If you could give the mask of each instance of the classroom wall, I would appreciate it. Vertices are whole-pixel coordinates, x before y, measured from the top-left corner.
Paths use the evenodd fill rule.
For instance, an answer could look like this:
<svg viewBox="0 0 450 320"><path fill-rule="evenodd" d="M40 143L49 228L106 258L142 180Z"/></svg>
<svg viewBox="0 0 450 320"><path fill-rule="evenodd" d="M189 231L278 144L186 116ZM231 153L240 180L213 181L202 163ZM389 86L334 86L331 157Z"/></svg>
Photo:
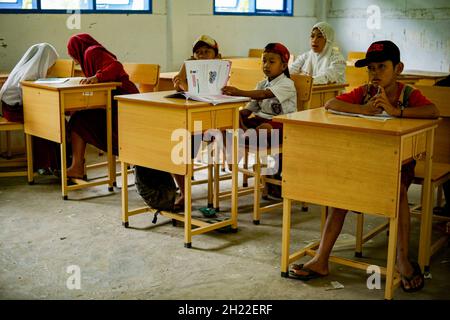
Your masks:
<svg viewBox="0 0 450 320"><path fill-rule="evenodd" d="M54 45L62 57L67 58L66 47L67 39L73 34L84 32L90 33L109 49L117 55L120 60L130 62L157 63L161 65L163 71L177 70L183 61L190 56L193 41L201 34L209 34L219 42L222 54L226 56L246 55L250 47L260 48L269 42L276 41L285 43L293 53L297 54L308 49L309 28L317 21L316 14L318 4L324 1L304 0L294 0L294 17L228 16L213 16L213 0L153 0L153 15L132 14L128 15L108 14L82 14L80 29L70 30L65 26L70 14L0 14L0 70L11 70L20 57L28 47L37 42L49 42Z"/></svg>
<svg viewBox="0 0 450 320"><path fill-rule="evenodd" d="M317 22L316 8L316 4L323 1L305 0L294 0L294 17L279 17L273 16L269 17L259 16L224 16L212 14L212 1L208 0L198 0L189 5L187 17L187 38L190 40L184 48L189 47L189 44L193 42L198 35L206 32L218 41L223 56L247 56L249 48L263 48L267 43L274 42L282 42L290 49L291 53L297 55L309 49L309 36L311 27ZM182 62L182 56L177 56L174 60L178 63ZM184 51L187 56L191 53L185 49Z"/></svg>
<svg viewBox="0 0 450 320"><path fill-rule="evenodd" d="M448 0L434 0L430 1L414 0L294 0L294 17L234 16L214 16L212 12L213 0L153 0L153 15L82 14L81 19L81 29L72 31L65 26L70 14L0 14L0 70L11 70L20 57L31 44L45 41L53 43L62 56L67 58L66 43L69 36L81 32L90 33L119 57L121 61L156 63L160 64L163 72L177 70L186 57L190 57L192 43L199 34L208 33L218 41L224 56L245 56L249 48L260 48L269 42L275 41L282 42L296 55L309 49L309 32L312 25L318 21L325 19L335 27L338 44L345 56L348 51L365 51L372 41L385 38L394 40L399 45L407 69L421 69L441 71L448 71L450 62L450 42L448 32L450 25L450 4ZM367 9L368 5L378 5L381 9L381 29L367 29Z"/></svg>
<svg viewBox="0 0 450 320"><path fill-rule="evenodd" d="M66 23L71 14L0 14L0 70L11 70L29 46L38 42L48 42L53 44L62 58L68 58L66 45L69 37L77 33L89 33L119 57L120 61L156 63L165 66L167 62L167 37L166 0L153 0L153 15L133 14L128 15L112 14L81 14L80 29L68 29Z"/></svg>
<svg viewBox="0 0 450 320"><path fill-rule="evenodd" d="M433 0L429 1L417 0L362 0L358 1L350 0L330 0L327 17L329 22L337 31L336 36L338 44L345 57L349 51L365 51L372 41L387 39L394 41L400 48L402 60L405 64L405 69L414 69L450 72L450 2L446 0ZM381 10L380 29L367 27L368 16L367 9L370 5L377 5ZM368 23L372 27L376 25Z"/></svg>

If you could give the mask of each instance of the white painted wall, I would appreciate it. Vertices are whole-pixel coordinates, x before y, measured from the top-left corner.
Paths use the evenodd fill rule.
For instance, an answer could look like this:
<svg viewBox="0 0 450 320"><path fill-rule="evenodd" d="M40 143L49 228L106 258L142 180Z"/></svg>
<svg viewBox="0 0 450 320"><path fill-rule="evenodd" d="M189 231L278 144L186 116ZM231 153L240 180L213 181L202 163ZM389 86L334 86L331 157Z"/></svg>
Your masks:
<svg viewBox="0 0 450 320"><path fill-rule="evenodd" d="M328 13L328 22L335 28L337 41L345 56L350 51L366 51L369 45L374 41L388 39L396 43L400 48L402 60L405 64L405 69L416 69L449 72L450 68L450 2L446 0L432 0L428 1L414 0L363 0L359 1L349 0L331 0ZM368 29L367 24L368 15L366 10L369 5L378 5L381 10L381 29Z"/></svg>
<svg viewBox="0 0 450 320"><path fill-rule="evenodd" d="M284 42L295 55L308 49L308 40L310 28L317 20L315 12L317 1L311 0L294 0L294 17L271 17L213 16L212 0L153 0L153 15L83 14L81 18L81 30L70 30L65 26L70 14L0 14L0 70L11 70L18 60L28 47L37 42L48 42L54 45L62 57L67 57L66 43L70 35L83 32L89 33L119 57L120 61L151 63L159 63L164 71L177 70L183 61L190 56L193 41L201 34L209 34L218 41L223 55L246 55L250 47L260 48L272 41Z"/></svg>
<svg viewBox="0 0 450 320"><path fill-rule="evenodd" d="M335 27L338 45L345 55L350 51L365 51L372 41L382 39L391 39L399 45L404 60L408 69L423 69L441 71L448 71L450 62L450 42L448 32L450 28L450 2L446 0L431 0L426 2L419 0L294 0L294 17L230 16L213 16L212 0L153 0L153 15L84 14L81 18L81 30L68 30L65 23L69 15L55 14L0 14L0 70L10 70L29 46L37 42L51 42L63 57L67 57L66 48L67 39L73 34L80 32L90 33L109 49L116 54L121 61L155 63L161 64L162 71L170 71L178 69L184 59L190 56L192 43L200 34L209 34L219 42L222 55L227 56L246 55L249 48L260 48L272 41L282 42L296 55L309 49L309 35L311 26L319 20L327 19ZM366 25L367 17L366 8L372 4L379 5L382 11L381 30L369 30Z"/></svg>

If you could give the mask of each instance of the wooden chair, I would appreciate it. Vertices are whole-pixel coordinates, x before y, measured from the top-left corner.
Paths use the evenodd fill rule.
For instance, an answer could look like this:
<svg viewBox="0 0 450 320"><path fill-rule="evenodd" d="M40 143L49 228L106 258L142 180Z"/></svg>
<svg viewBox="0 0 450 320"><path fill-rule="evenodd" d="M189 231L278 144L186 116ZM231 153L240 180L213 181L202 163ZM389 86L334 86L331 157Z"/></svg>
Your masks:
<svg viewBox="0 0 450 320"><path fill-rule="evenodd" d="M71 59L57 59L54 65L48 69L47 76L48 77L63 77L61 78L69 77L73 77L74 73L74 61Z"/></svg>
<svg viewBox="0 0 450 320"><path fill-rule="evenodd" d="M128 74L131 81L137 85L140 92L142 93L147 92L151 92L156 91L159 82L160 70L160 66L157 64L150 64L128 63L123 63L123 67Z"/></svg>
<svg viewBox="0 0 450 320"><path fill-rule="evenodd" d="M368 75L367 68L357 68L354 66L348 66L347 64L346 69L346 80L349 85L346 89L348 93L349 92L353 90L355 88L368 83Z"/></svg>
<svg viewBox="0 0 450 320"><path fill-rule="evenodd" d="M262 55L264 51L264 49L260 49L252 48L250 49L249 49L248 53L248 57L261 58Z"/></svg>
<svg viewBox="0 0 450 320"><path fill-rule="evenodd" d="M247 58L234 58L226 59L232 62L232 68L244 68L262 70L262 63L261 58L249 57L245 57Z"/></svg>
<svg viewBox="0 0 450 320"><path fill-rule="evenodd" d="M261 68L257 69L246 68L240 67L236 67L232 64L230 75L229 84L230 86L234 86L240 89L247 90L254 90L258 82L264 79L264 74Z"/></svg>
<svg viewBox="0 0 450 320"><path fill-rule="evenodd" d="M6 156L5 156L7 160L0 160L0 166L2 169L0 172L0 177L28 176L27 163L27 158L11 159L10 137L10 133L14 131L19 131L23 132L24 128L23 123L15 122L11 122L4 118L0 116L0 132L6 132L7 136L6 137ZM27 155L29 146L26 143ZM25 138L25 142L27 141Z"/></svg>
<svg viewBox="0 0 450 320"><path fill-rule="evenodd" d="M365 52L352 51L348 53L347 60L347 64L353 66L357 60L364 59L366 54Z"/></svg>
<svg viewBox="0 0 450 320"><path fill-rule="evenodd" d="M282 151L282 145L277 146L277 148L270 147L264 148L259 145L255 147L246 145L244 153L244 162L243 167L238 170L244 174L243 187L238 191L238 195L245 195L253 193L254 197L253 202L253 224L260 224L261 214L263 213L281 207L283 203L281 202L264 206L260 206L261 197L267 198L267 185L270 184L281 186L281 181L279 180L262 175L262 169L266 166L268 154L273 156L279 154L281 157ZM291 78L294 82L297 92L297 110L301 111L305 109L311 97L312 87L313 82L311 76L305 75L291 75ZM252 171L248 168L249 158L249 154L254 154L255 160ZM248 187L248 177L254 177L254 186ZM220 195L220 199L231 197L229 192L225 192Z"/></svg>

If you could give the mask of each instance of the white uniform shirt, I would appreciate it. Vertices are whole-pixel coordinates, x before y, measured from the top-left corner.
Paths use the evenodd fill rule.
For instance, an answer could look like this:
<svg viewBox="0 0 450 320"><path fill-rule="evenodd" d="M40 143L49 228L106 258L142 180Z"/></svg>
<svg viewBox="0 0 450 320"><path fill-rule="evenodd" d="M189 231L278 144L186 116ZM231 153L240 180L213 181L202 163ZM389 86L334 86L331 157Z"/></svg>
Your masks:
<svg viewBox="0 0 450 320"><path fill-rule="evenodd" d="M258 83L255 90L260 90L269 89L273 93L275 97L262 100L252 100L246 105L246 109L250 110L258 116L267 119L272 119L273 116L295 112L297 111L297 96L294 82L283 73L281 75L269 82L267 78Z"/></svg>
<svg viewBox="0 0 450 320"><path fill-rule="evenodd" d="M334 48L330 48L330 54L323 56L319 55L311 50L298 56L290 67L289 69L291 74L305 73L313 76L313 84L319 84L336 83L341 84L345 83L345 75L346 61L340 52Z"/></svg>

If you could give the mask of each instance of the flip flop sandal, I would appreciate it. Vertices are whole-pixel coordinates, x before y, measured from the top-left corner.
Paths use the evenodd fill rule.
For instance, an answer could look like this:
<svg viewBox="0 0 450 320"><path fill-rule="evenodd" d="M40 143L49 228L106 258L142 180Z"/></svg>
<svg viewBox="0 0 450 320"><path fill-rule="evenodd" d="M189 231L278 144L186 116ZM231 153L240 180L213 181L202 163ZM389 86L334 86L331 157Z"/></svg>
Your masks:
<svg viewBox="0 0 450 320"><path fill-rule="evenodd" d="M203 207L198 210L203 214L204 217L209 218L216 217L216 210L212 208Z"/></svg>
<svg viewBox="0 0 450 320"><path fill-rule="evenodd" d="M289 277L299 280L304 281L308 281L314 279L321 278L327 276L318 273L308 268L304 268L303 264L298 265L294 264L292 269L289 270ZM301 275L295 272L296 271L302 271L308 273L304 275Z"/></svg>
<svg viewBox="0 0 450 320"><path fill-rule="evenodd" d="M413 268L413 273L412 275L408 277L403 275L401 275L401 286L404 292L409 292L407 293L415 292L420 290L424 287L425 281L424 276L421 271L421 269L418 263L416 262L411 262L411 264ZM421 279L421 284L417 287L415 287L405 288L404 284L404 280L411 284L412 281L418 277L422 278Z"/></svg>

